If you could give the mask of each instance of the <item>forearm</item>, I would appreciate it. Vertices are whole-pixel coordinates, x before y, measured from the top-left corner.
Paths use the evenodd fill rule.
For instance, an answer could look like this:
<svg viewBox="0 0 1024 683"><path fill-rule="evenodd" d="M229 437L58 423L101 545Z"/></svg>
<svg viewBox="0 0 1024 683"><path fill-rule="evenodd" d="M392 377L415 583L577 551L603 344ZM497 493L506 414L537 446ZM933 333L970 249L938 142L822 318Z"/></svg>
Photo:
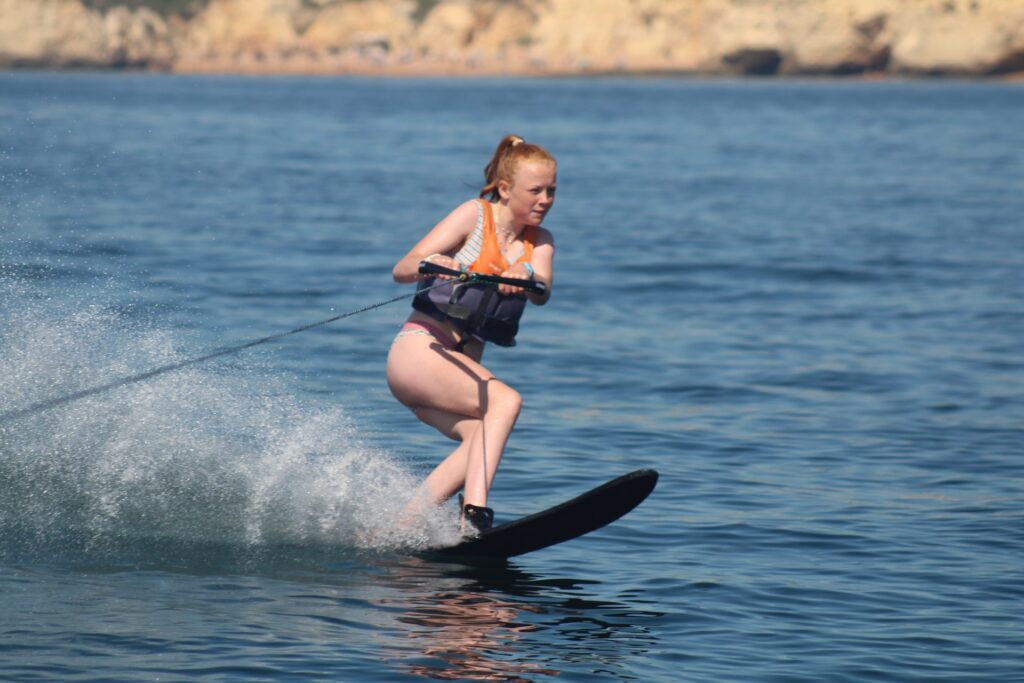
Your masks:
<svg viewBox="0 0 1024 683"><path fill-rule="evenodd" d="M439 265L455 269L459 268L458 263L446 254L455 252L463 244L475 225L477 209L476 202L470 201L457 208L438 224L395 265L392 272L393 279L401 284L415 282L419 276L419 263L428 258Z"/></svg>
<svg viewBox="0 0 1024 683"><path fill-rule="evenodd" d="M433 253L421 256L419 251L414 250L400 261L393 269L393 277L396 282L405 283L415 282L419 277L419 266L421 262L426 261L453 270L464 270L460 263L454 258L445 254ZM451 276L441 275L441 279L447 279Z"/></svg>
<svg viewBox="0 0 1024 683"><path fill-rule="evenodd" d="M549 301L551 294L551 285L548 281L543 283L547 286L543 294L527 292L528 299L535 305L544 305Z"/></svg>
<svg viewBox="0 0 1024 683"><path fill-rule="evenodd" d="M419 264L427 255L420 255L414 250L401 259L394 267L392 272L392 276L395 282L402 283L411 283L416 281L419 276L418 272Z"/></svg>

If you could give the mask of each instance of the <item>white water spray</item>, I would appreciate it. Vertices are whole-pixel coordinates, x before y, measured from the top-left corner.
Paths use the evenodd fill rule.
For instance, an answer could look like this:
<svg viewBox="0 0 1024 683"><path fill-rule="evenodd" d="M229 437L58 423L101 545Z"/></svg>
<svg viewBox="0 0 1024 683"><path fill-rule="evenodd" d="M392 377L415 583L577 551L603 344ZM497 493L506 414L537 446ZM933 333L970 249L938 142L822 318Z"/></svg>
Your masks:
<svg viewBox="0 0 1024 683"><path fill-rule="evenodd" d="M339 408L312 409L291 396L281 380L268 377L251 365L211 365L182 369L145 382L117 388L0 424L0 552L25 552L27 548L104 550L142 542L180 546L214 544L251 549L299 546L382 549L419 548L455 540L454 512L432 509L412 521L400 519L405 503L415 497L418 480L401 463L361 442L356 429ZM173 334L141 325L103 305L61 305L24 296L15 284L0 281L6 305L0 317L1 412L98 385L186 357Z"/></svg>

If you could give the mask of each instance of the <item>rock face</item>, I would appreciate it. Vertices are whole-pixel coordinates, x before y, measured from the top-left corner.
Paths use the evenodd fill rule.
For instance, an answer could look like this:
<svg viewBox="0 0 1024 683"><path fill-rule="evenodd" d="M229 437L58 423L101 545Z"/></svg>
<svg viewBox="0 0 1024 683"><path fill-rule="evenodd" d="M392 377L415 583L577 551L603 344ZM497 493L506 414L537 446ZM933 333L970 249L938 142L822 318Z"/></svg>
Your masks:
<svg viewBox="0 0 1024 683"><path fill-rule="evenodd" d="M1024 71L1024 0L198 0L191 16L159 15L139 0L120 6L86 0L0 0L0 66L90 67L131 67L186 71L317 72L333 73L568 73L643 72L781 75L811 74L988 75Z"/></svg>
<svg viewBox="0 0 1024 683"><path fill-rule="evenodd" d="M105 14L89 9L77 0L0 0L0 65L43 67L137 67L156 66L168 68L173 64L175 55L172 30L162 17L147 8L132 10L117 6Z"/></svg>

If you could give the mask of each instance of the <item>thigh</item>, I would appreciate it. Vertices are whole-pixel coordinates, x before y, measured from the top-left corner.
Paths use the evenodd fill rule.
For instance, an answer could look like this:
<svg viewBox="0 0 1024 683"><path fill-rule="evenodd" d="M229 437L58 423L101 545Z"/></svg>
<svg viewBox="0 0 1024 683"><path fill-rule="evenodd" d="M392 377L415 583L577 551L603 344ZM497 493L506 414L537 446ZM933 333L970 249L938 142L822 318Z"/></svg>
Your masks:
<svg viewBox="0 0 1024 683"><path fill-rule="evenodd" d="M392 392L398 400L418 413L425 410L433 415L448 414L453 425L459 416L480 419L488 380L494 379L493 374L482 365L464 354L446 349L430 336L419 334L410 334L397 339L391 348L387 363L387 380Z"/></svg>
<svg viewBox="0 0 1024 683"><path fill-rule="evenodd" d="M447 412L434 408L422 407L412 408L418 419L424 423L435 428L442 434L455 441L466 441L480 422L478 418Z"/></svg>

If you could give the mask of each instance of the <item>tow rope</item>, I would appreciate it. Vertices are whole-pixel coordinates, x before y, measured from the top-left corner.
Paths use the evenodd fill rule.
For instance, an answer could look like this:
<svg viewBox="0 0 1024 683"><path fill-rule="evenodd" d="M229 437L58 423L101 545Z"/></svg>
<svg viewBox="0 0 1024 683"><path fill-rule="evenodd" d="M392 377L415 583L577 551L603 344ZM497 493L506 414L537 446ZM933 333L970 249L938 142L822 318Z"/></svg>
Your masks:
<svg viewBox="0 0 1024 683"><path fill-rule="evenodd" d="M414 296L418 293L450 284L449 280L435 285L373 304L284 332L274 334L212 352L196 358L164 365L148 371L122 378L100 385L82 390L63 396L38 402L25 407L0 413L0 423L17 419L120 387L144 381L163 374L208 361L223 356L232 354L282 338L322 326L394 303ZM465 274L457 278L464 281L474 279L471 274Z"/></svg>

